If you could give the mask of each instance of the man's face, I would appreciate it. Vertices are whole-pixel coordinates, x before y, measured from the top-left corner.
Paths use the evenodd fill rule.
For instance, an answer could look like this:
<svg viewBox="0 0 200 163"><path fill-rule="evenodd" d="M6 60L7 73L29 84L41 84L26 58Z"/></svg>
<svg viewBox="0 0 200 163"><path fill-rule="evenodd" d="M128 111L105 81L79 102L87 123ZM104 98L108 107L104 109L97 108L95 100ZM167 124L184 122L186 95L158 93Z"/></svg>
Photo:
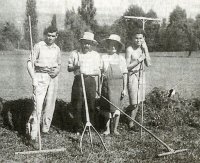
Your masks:
<svg viewBox="0 0 200 163"><path fill-rule="evenodd" d="M81 42L81 46L84 54L85 53L86 53L92 50L92 45L91 41L85 40Z"/></svg>
<svg viewBox="0 0 200 163"><path fill-rule="evenodd" d="M46 37L47 44L52 45L55 41L57 37L57 32L52 32L54 33L48 33L47 35L47 39Z"/></svg>
<svg viewBox="0 0 200 163"><path fill-rule="evenodd" d="M134 42L136 46L141 46L144 40L144 38L143 34L136 34L133 41L134 41Z"/></svg>

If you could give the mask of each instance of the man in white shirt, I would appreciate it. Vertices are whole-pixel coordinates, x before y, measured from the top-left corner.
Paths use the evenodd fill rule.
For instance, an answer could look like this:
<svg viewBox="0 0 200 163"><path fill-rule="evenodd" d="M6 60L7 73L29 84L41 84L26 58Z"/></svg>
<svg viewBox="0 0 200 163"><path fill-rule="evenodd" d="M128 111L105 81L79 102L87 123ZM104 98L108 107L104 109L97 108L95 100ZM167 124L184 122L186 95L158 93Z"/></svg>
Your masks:
<svg viewBox="0 0 200 163"><path fill-rule="evenodd" d="M80 73L81 74L83 74L85 85L87 100L91 123L94 125L95 102L96 92L96 85L95 76L101 75L100 74L100 56L97 52L93 50L93 46L97 45L97 41L95 40L94 39L94 34L90 32L85 32L82 38L79 40L81 45L81 49L78 51L74 51L72 52L68 62L68 71L70 72L74 72L74 80L72 88L71 100L74 111L74 119L75 117L74 124L74 129L77 134L81 134L79 133L82 132L83 127L82 114L86 115L83 109L83 104L84 100L83 96L83 92Z"/></svg>
<svg viewBox="0 0 200 163"><path fill-rule="evenodd" d="M60 48L54 43L58 35L57 32L57 28L52 27L50 26L47 30L47 32L45 40L38 43L34 46L33 52L30 56L27 62L27 68L32 80L33 89L34 109L29 119L28 124L29 133L31 138L30 141L30 145L36 147L35 144L37 143L36 139L38 135L39 130L38 126L40 123L40 119L42 115L42 128L41 128L43 133L48 133L50 128L51 123L54 111L57 94L58 80L58 75L60 71L61 61Z"/></svg>

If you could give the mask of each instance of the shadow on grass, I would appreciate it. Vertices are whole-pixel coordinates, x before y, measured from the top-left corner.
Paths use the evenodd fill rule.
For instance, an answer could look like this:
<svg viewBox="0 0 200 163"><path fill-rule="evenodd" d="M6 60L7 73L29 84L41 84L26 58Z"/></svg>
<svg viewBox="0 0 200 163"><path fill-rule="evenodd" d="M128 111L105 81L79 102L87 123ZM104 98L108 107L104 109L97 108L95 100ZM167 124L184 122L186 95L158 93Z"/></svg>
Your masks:
<svg viewBox="0 0 200 163"><path fill-rule="evenodd" d="M0 127L4 127L10 130L17 131L18 134L22 136L26 136L27 132L27 130L26 125L33 110L33 100L29 98L28 98L6 101L0 98ZM57 98L56 102L55 109L51 126L54 129L58 132L61 130L69 131L73 132L74 116L73 109L71 105L71 104ZM94 125L97 130L101 129L105 126L104 125L103 123L99 123L97 122L102 122L104 119L103 120L101 116L99 116L99 111L97 108L95 111L95 125ZM82 117L84 121L85 119L85 114L83 111ZM99 105L98 99L96 105Z"/></svg>
<svg viewBox="0 0 200 163"><path fill-rule="evenodd" d="M17 131L19 135L26 136L26 124L33 110L33 100L28 98L6 101L0 98L0 109L1 117L0 115L1 126L2 126L14 131ZM67 103L62 100L57 100L56 103L54 114L52 122L52 126L58 131L59 130L66 130L71 131L73 127L73 116L72 112L73 110L70 103Z"/></svg>

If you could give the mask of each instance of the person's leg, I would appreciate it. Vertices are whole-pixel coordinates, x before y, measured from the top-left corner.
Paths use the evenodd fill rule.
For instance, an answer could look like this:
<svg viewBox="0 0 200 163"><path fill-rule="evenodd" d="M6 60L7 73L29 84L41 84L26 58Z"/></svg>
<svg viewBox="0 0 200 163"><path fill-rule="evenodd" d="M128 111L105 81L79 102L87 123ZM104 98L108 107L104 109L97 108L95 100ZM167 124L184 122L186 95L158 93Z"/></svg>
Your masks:
<svg viewBox="0 0 200 163"><path fill-rule="evenodd" d="M102 112L106 120L105 132L104 130L103 134L105 135L109 135L111 132L110 126L111 124L111 117L112 117L111 113L107 112Z"/></svg>
<svg viewBox="0 0 200 163"><path fill-rule="evenodd" d="M58 77L57 77L53 79L50 79L50 81L46 96L46 102L45 107L43 111L42 122L43 122L42 125L42 132L47 133L49 131L53 116L53 115L55 108L56 99L57 95L58 81Z"/></svg>
<svg viewBox="0 0 200 163"><path fill-rule="evenodd" d="M135 120L136 115L138 110L138 108L137 104L135 105L131 105L131 118ZM131 120L129 123L129 128L133 128L134 124L135 123Z"/></svg>
<svg viewBox="0 0 200 163"><path fill-rule="evenodd" d="M33 91L34 109L30 117L28 122L29 130L30 135L31 139L36 139L38 134L38 126L40 123L40 119L43 106L43 103L45 98L48 85L48 81L49 82L45 75L46 74L41 73L37 73L36 75L38 83L38 84L34 91Z"/></svg>
<svg viewBox="0 0 200 163"><path fill-rule="evenodd" d="M72 88L71 100L73 109L74 121L74 128L75 132L80 133L82 130L82 112L83 98L83 94L81 80L80 76L76 76L74 79L73 85Z"/></svg>
<svg viewBox="0 0 200 163"><path fill-rule="evenodd" d="M109 135L110 133L110 120L109 118L106 124L106 130L102 133L105 135Z"/></svg>
<svg viewBox="0 0 200 163"><path fill-rule="evenodd" d="M85 86L87 99L88 105L89 115L91 124L94 126L95 124L94 125L95 119L95 114L94 116L95 110L95 105L96 89L96 83L94 78L92 77L88 77L86 78L85 79Z"/></svg>
<svg viewBox="0 0 200 163"><path fill-rule="evenodd" d="M114 134L119 135L118 128L117 130L118 126L120 117L120 111L118 110L117 109L113 115L114 121L113 120L114 125L114 129L113 130Z"/></svg>
<svg viewBox="0 0 200 163"><path fill-rule="evenodd" d="M134 75L129 76L128 81L128 87L129 99L131 114L131 118L135 120L136 115L138 111L138 105L141 99L140 98L140 93L138 88L139 88L138 76L136 74L132 74ZM129 120L129 128L133 128L134 124L135 123L131 120L130 122Z"/></svg>

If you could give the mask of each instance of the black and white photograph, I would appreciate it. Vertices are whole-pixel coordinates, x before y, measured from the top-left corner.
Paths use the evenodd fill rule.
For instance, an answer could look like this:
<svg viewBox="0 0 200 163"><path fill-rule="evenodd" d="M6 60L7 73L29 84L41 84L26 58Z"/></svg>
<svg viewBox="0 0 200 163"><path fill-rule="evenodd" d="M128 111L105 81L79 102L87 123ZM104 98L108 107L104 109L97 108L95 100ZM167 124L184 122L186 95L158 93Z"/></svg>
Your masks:
<svg viewBox="0 0 200 163"><path fill-rule="evenodd" d="M52 163L56 162L65 163L71 162L84 163L121 163L125 162L142 163L200 163L200 0L194 0L62 0L0 0L0 150L0 163L19 163L23 162L30 163Z"/></svg>

